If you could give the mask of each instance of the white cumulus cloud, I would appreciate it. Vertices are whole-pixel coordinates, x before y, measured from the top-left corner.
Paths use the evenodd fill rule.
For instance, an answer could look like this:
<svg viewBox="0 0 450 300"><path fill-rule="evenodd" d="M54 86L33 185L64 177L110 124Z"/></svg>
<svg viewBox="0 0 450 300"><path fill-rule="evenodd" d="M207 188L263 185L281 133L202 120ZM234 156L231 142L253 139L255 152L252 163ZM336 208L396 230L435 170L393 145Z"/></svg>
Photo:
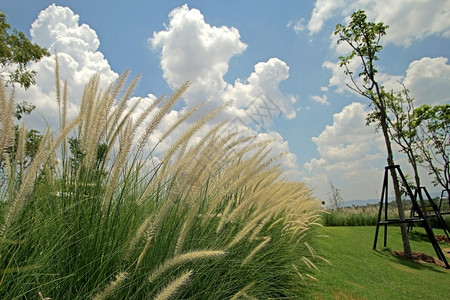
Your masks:
<svg viewBox="0 0 450 300"><path fill-rule="evenodd" d="M325 22L329 20L338 9L343 7L345 1L341 0L317 0L313 9L312 14L307 26L310 34L314 34L320 32Z"/></svg>
<svg viewBox="0 0 450 300"><path fill-rule="evenodd" d="M355 1L345 0L317 0L308 23L308 29L311 34L315 34L321 31L325 23L333 17L339 16L345 19L341 23L347 23L350 19L351 13L359 9L365 10L370 21L379 22L389 25L384 42L407 47L415 40L420 40L428 36L433 35L445 37L450 37L450 2L446 0L398 0L394 1L388 0L359 0Z"/></svg>
<svg viewBox="0 0 450 300"><path fill-rule="evenodd" d="M118 74L111 70L108 62L98 50L100 42L95 31L85 24L79 24L79 16L73 13L71 9L53 4L46 9L41 11L37 19L33 22L30 33L32 41L48 49L51 54L57 53L60 67L60 74L61 80L67 81L69 98L68 115L72 116L77 112L84 87L95 73L100 73L104 84L109 84L118 78ZM56 101L55 82L55 58L53 55L33 64L29 67L37 71L36 84L32 86L26 91L19 89L17 93L17 99L28 101L36 105L36 112L31 120L33 128L43 129L46 124L56 125L58 121L58 109Z"/></svg>
<svg viewBox="0 0 450 300"><path fill-rule="evenodd" d="M277 58L271 58L265 62L259 62L254 67L254 71L246 78L237 80L233 83L229 83L224 80L224 75L228 72L229 61L233 56L242 54L247 45L241 41L240 33L236 28L224 26L212 26L206 22L201 12L197 9L190 9L186 4L173 10L169 15L169 22L163 31L154 32L153 37L148 40L153 48L161 51L161 66L164 77L171 87L175 88L187 81L191 81L191 86L182 98L186 105L182 110L186 110L202 102L206 102L209 109L223 105L231 100L232 101L218 119L231 119L228 131L242 130L251 135L256 135L257 139L270 138L274 154L284 152L288 152L282 159L283 166L288 170L296 169L295 155L289 152L288 145L279 134L270 130L273 122L277 117L284 117L290 120L296 116L296 111L293 106L298 99L294 96L283 93L280 89L280 83L289 78L289 66L283 61ZM211 123L207 126L215 126Z"/></svg>
<svg viewBox="0 0 450 300"><path fill-rule="evenodd" d="M310 98L316 102L320 103L324 105L330 105L330 103L329 103L327 95L321 95L323 96L315 95Z"/></svg>
<svg viewBox="0 0 450 300"><path fill-rule="evenodd" d="M369 189L373 191L378 187L378 183L382 178L380 174L381 171L373 167L373 162L384 157L382 150L383 142L382 136L374 130L373 126L366 126L366 120L367 112L366 108L363 104L355 102L344 107L342 111L333 115L333 125L327 125L320 135L311 139L317 146L320 157L312 159L304 165L305 170L310 174L303 179L306 181L315 184L316 187L327 187L326 189L318 189L317 192L320 197L325 198L328 190L328 181L330 180L334 181L345 180L347 182L346 186L352 194L367 198L363 193ZM376 183L376 187L361 186L371 181Z"/></svg>
<svg viewBox="0 0 450 300"><path fill-rule="evenodd" d="M442 57L433 58L427 57L422 58L422 59L411 62L408 69L406 71L406 75L403 82L407 88L411 90L411 95L415 100L417 105L425 104L425 103L434 105L439 104L446 104L450 103L449 87L450 71L450 66L448 63L448 58Z"/></svg>
<svg viewBox="0 0 450 300"><path fill-rule="evenodd" d="M224 90L227 84L223 79L228 70L228 63L231 57L241 53L246 49L247 45L240 41L240 36L237 29L224 26L220 27L212 26L206 23L200 11L196 9L190 9L185 5L173 10L169 15L169 24L164 31L155 32L150 41L152 47L161 49L161 65L165 79L171 87L176 88L188 81L193 82L186 96L187 100L196 104L205 100L214 99L218 92ZM195 98L189 96L195 94Z"/></svg>

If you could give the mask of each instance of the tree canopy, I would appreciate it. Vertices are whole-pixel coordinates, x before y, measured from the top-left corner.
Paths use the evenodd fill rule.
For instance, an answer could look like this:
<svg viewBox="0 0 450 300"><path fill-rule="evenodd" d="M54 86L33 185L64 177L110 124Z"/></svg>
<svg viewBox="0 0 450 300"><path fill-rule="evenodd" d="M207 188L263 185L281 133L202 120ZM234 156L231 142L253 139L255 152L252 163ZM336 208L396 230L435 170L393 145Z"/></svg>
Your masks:
<svg viewBox="0 0 450 300"><path fill-rule="evenodd" d="M36 62L45 56L49 56L50 54L46 49L42 48L38 45L33 43L26 37L24 33L11 28L11 26L7 23L5 14L0 10L0 72L1 77L7 77L6 82L12 84L17 83L26 89L35 83L35 79L36 71L27 69L30 62Z"/></svg>

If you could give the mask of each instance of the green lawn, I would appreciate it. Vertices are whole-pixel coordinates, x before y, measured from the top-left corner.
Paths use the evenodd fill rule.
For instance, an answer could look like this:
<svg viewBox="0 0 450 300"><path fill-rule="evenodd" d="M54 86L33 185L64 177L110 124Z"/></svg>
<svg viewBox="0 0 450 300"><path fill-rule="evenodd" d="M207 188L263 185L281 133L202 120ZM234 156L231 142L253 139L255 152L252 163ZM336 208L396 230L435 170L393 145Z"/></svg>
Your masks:
<svg viewBox="0 0 450 300"><path fill-rule="evenodd" d="M328 236L317 240L314 244L318 254L330 261L331 265L325 264L320 264L320 272L316 273L317 283L313 288L315 299L437 299L450 299L450 271L438 266L429 264L420 264L392 255L391 250L402 250L402 246L399 227L389 226L387 248L383 250L383 230L380 230L377 247L377 251L372 250L373 241L376 227L370 226L365 227L324 227L318 229L318 234ZM422 252L437 257L430 243L423 235L424 231L419 228L415 228L411 237L411 247L414 252ZM450 244L441 244L441 249L450 248ZM440 234L443 232L436 231L435 234Z"/></svg>

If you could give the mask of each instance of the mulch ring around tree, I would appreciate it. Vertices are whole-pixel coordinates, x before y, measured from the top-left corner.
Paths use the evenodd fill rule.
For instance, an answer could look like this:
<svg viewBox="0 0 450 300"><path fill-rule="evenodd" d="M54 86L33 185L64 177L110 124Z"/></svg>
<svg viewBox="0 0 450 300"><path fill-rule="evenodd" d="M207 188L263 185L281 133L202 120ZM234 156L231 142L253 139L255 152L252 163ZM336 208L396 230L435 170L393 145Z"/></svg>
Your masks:
<svg viewBox="0 0 450 300"><path fill-rule="evenodd" d="M412 257L408 258L415 262L420 263L426 263L435 264L445 268L445 263L440 260L424 253L420 252L412 252ZM404 252L402 251L393 251L393 255L400 257L406 257ZM448 249L442 249L443 252L445 256L450 257L450 248L446 248Z"/></svg>
<svg viewBox="0 0 450 300"><path fill-rule="evenodd" d="M449 238L445 235L444 235L439 234L435 236L435 238L437 242L441 242L450 243L450 242Z"/></svg>

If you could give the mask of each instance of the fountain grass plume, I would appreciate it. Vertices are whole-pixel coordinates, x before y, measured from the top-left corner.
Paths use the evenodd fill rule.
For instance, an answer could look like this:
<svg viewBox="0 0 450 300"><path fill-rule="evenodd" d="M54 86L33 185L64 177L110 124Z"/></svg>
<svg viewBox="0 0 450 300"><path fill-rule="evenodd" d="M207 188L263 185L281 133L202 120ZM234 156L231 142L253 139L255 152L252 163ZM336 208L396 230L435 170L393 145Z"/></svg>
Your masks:
<svg viewBox="0 0 450 300"><path fill-rule="evenodd" d="M187 262L198 260L208 259L215 258L222 256L226 254L226 252L221 250L200 250L198 251L192 251L177 255L163 262L156 270L152 271L148 278L149 281L152 282L163 274L170 269Z"/></svg>

